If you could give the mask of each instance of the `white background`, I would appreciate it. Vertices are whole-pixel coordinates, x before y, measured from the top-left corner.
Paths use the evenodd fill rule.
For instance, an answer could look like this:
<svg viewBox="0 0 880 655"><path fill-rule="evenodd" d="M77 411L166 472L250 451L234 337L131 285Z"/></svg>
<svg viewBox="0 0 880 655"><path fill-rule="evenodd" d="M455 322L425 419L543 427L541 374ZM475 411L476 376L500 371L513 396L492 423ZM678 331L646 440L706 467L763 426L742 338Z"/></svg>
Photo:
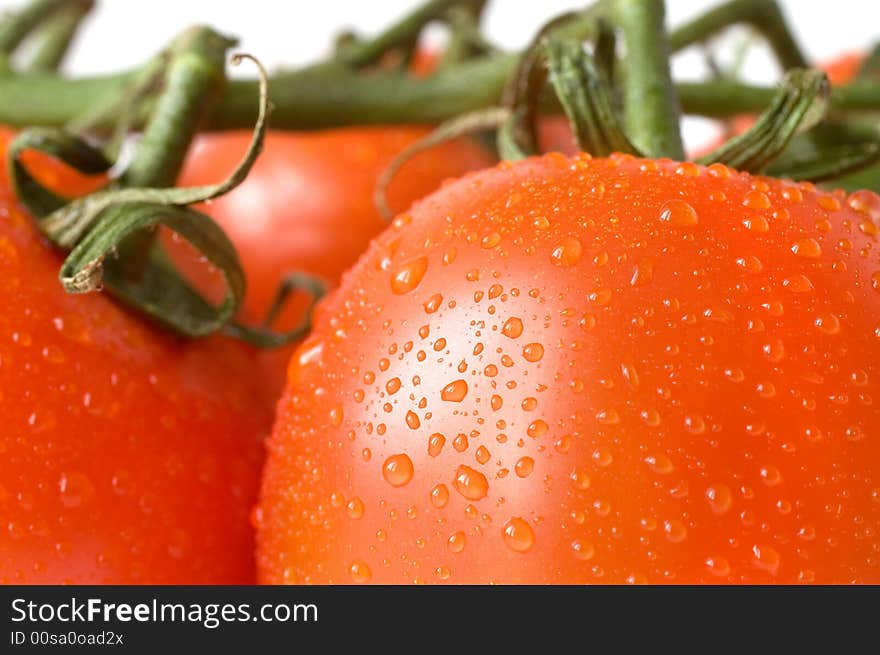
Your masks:
<svg viewBox="0 0 880 655"><path fill-rule="evenodd" d="M360 33L373 34L416 4L413 0L99 0L67 62L67 70L77 74L99 73L128 68L146 60L188 24L205 23L241 39L241 50L255 54L270 68L307 63L325 53L334 34L342 28L353 28ZM816 61L823 62L842 52L864 49L880 38L880 0L781 0L782 6L807 54ZM490 0L485 25L490 40L506 48L517 48L525 45L536 29L550 17L569 9L587 7L587 0ZM747 78L767 82L778 79L778 72L768 53L759 45L752 49L744 70ZM667 21L672 27L719 2L715 0L667 0ZM693 49L675 57L674 74L680 79L698 77L705 71L703 54ZM691 142L705 137L708 126L692 119L687 126L686 135ZM0 9L19 6L23 0L0 0ZM743 35L733 31L728 40L734 42ZM231 74L251 74L244 69Z"/></svg>

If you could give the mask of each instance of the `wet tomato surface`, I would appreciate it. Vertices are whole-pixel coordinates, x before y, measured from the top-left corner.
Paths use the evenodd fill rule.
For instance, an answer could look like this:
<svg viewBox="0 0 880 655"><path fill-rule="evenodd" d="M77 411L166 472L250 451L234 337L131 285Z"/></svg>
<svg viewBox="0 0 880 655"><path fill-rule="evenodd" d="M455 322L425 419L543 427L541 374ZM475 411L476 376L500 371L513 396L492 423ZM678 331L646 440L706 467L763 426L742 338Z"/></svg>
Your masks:
<svg viewBox="0 0 880 655"><path fill-rule="evenodd" d="M880 199L871 193L834 194L799 184L667 161L551 155L470 175L419 202L380 237L319 309L314 333L296 352L269 446L269 458L257 511L259 574L263 582L370 583L696 583L880 582L880 411L880 257L876 246Z"/></svg>
<svg viewBox="0 0 880 655"><path fill-rule="evenodd" d="M0 583L117 583L246 583L254 581L253 536L247 519L256 498L263 455L262 440L270 429L273 398L265 391L252 349L220 336L196 343L176 339L120 307L105 294L66 295L57 278L62 258L43 240L4 182L0 187L0 474ZM39 176L70 193L83 192L95 181L82 180L48 160L35 158Z"/></svg>

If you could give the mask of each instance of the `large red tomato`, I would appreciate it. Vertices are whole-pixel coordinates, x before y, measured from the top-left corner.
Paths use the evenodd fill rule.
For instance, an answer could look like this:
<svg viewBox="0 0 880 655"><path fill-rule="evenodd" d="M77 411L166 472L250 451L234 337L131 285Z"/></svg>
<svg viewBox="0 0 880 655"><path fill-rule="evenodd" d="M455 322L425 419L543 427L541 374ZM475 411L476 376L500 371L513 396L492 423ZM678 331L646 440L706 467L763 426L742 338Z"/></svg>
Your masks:
<svg viewBox="0 0 880 655"><path fill-rule="evenodd" d="M880 257L877 245L880 198L867 192L846 196L726 169L618 156L607 159L553 155L469 175L417 204L378 239L319 311L315 331L296 353L271 440L258 511L258 568L262 582L620 583L625 582L725 583L880 582L880 410Z"/></svg>
<svg viewBox="0 0 880 655"><path fill-rule="evenodd" d="M4 182L0 189L0 461L0 583L246 583L254 580L253 536L247 519L256 497L263 450L261 440L270 428L272 400L263 386L252 349L221 337L190 343L169 336L118 306L105 294L67 295L57 280L61 257L43 240ZM73 194L95 185L40 157L33 160L42 179L51 180Z"/></svg>
<svg viewBox="0 0 880 655"><path fill-rule="evenodd" d="M318 276L335 286L343 272L355 262L386 223L374 207L373 192L379 176L398 153L432 131L428 126L382 126L342 128L308 133L270 132L259 160L245 182L229 194L212 202L205 210L221 224L238 249L247 276L248 291L242 313L244 321L261 321L285 272L297 270ZM388 192L390 207L400 211L437 188L445 179L492 164L492 155L477 143L463 140L450 142L410 160L391 183ZM223 179L232 170L246 148L251 136L246 131L204 135L196 141L181 180L182 185L203 184ZM281 380L291 351L285 348L279 354L268 354L268 372ZM304 303L293 303L278 325L289 328L301 321Z"/></svg>

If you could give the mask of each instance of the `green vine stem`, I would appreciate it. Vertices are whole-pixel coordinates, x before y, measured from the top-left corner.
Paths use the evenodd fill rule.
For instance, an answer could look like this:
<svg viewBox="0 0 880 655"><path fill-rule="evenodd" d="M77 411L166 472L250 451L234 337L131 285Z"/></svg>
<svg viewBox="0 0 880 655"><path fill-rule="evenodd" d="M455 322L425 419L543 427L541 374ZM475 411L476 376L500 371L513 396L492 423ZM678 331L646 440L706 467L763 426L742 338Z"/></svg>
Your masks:
<svg viewBox="0 0 880 655"><path fill-rule="evenodd" d="M734 82L725 80L703 82L681 83L676 85L679 98L686 113L715 118L723 118L738 114L759 112L771 102L775 93L775 88ZM873 83L857 82L849 85L832 88L829 107L831 112L880 112L880 85Z"/></svg>
<svg viewBox="0 0 880 655"><path fill-rule="evenodd" d="M33 0L21 9L4 15L0 21L0 55L9 56L31 32L58 9L64 6L66 0Z"/></svg>
<svg viewBox="0 0 880 655"><path fill-rule="evenodd" d="M495 51L491 44L487 42L480 31L480 21L488 0L479 0L465 5L452 7L447 13L447 19L449 26L449 38L445 46L437 70L447 70L475 56Z"/></svg>
<svg viewBox="0 0 880 655"><path fill-rule="evenodd" d="M270 79L270 91L274 107L273 126L278 129L316 129L353 124L409 123L437 123L452 117L496 105L516 60L515 54L496 54L461 64L453 70L439 72L425 80L378 72L366 77L346 70L323 76L310 71L277 74ZM60 126L98 105L112 103L131 85L134 73L72 80L44 74L0 75L0 124L15 126L37 125ZM741 113L759 113L772 99L776 90L773 86L753 85L724 80L701 82L678 82L675 87L683 113L723 119ZM259 84L254 80L233 80L227 86L205 127L210 130L243 129L250 127L255 119ZM880 112L880 84L866 82L856 82L832 89L830 109L834 112Z"/></svg>
<svg viewBox="0 0 880 655"><path fill-rule="evenodd" d="M375 38L363 41L355 39L343 44L337 51L336 58L347 65L357 67L364 66L375 62L387 52L401 46L412 42L427 23L435 19L439 18L457 4L464 4L464 0L429 0L406 15Z"/></svg>
<svg viewBox="0 0 880 655"><path fill-rule="evenodd" d="M164 91L161 95L137 148L134 159L124 174L123 185L130 187L166 187L173 186L179 174L188 148L195 134L208 115L206 109L216 102L225 84L225 52L236 42L218 34L209 28L195 27L186 31L172 46L172 51L181 54L172 57L164 82Z"/></svg>
<svg viewBox="0 0 880 655"><path fill-rule="evenodd" d="M783 69L808 67L807 59L798 45L776 0L731 0L715 8L679 27L670 34L669 41L672 51L676 52L693 44L702 42L734 24L743 23L752 27L766 39Z"/></svg>
<svg viewBox="0 0 880 655"><path fill-rule="evenodd" d="M685 158L680 129L680 110L671 76L669 61L670 50L665 24L665 8L662 0L616 0L613 13L614 21L622 30L626 43L626 53L622 63L624 102L624 121L627 134L636 147L648 157L666 156L678 160Z"/></svg>
<svg viewBox="0 0 880 655"><path fill-rule="evenodd" d="M94 0L69 0L46 20L33 35L32 40L35 41L32 50L23 66L24 70L37 71L53 71L59 67L67 53L83 21L94 7Z"/></svg>

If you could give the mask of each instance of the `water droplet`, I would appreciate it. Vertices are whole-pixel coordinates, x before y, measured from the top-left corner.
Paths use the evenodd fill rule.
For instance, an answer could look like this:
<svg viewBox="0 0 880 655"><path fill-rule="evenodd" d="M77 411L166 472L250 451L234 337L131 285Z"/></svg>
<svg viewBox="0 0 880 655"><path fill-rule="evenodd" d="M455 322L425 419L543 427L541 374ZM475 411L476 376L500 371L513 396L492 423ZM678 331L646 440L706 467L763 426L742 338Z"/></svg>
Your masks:
<svg viewBox="0 0 880 655"><path fill-rule="evenodd" d="M640 380L637 369L633 363L629 362L623 362L620 366L621 372L628 385L634 390L638 389L640 385Z"/></svg>
<svg viewBox="0 0 880 655"><path fill-rule="evenodd" d="M563 267L569 267L578 263L583 255L583 247L580 241L574 237L565 237L555 246L551 253L551 260L555 265Z"/></svg>
<svg viewBox="0 0 880 655"><path fill-rule="evenodd" d="M705 494L711 510L715 515L723 515L732 507L732 494L728 486L723 484L713 484L708 487Z"/></svg>
<svg viewBox="0 0 880 655"><path fill-rule="evenodd" d="M446 441L445 436L440 433L435 433L430 436L428 442L428 452L431 457L436 457L441 453Z"/></svg>
<svg viewBox="0 0 880 655"><path fill-rule="evenodd" d="M449 536L447 543L449 550L454 553L459 553L464 550L466 543L466 536L464 532L458 531Z"/></svg>
<svg viewBox="0 0 880 655"><path fill-rule="evenodd" d="M549 427L545 421L539 419L530 423L527 428L527 432L528 436L535 438L543 436L549 429Z"/></svg>
<svg viewBox="0 0 880 655"><path fill-rule="evenodd" d="M449 497L449 493L445 484L440 483L433 487L430 494L431 505L438 509L441 509L447 505Z"/></svg>
<svg viewBox="0 0 880 655"><path fill-rule="evenodd" d="M587 299L592 303L601 306L605 306L609 304L613 296L613 291L608 288L604 288L589 292Z"/></svg>
<svg viewBox="0 0 880 655"><path fill-rule="evenodd" d="M94 498L95 492L94 486L90 479L82 473L73 472L71 473L62 473L59 479L59 488L61 496L61 501L64 506L68 508L77 508L86 504Z"/></svg>
<svg viewBox="0 0 880 655"><path fill-rule="evenodd" d="M776 486L782 482L782 475L778 468L774 466L765 466L760 469L760 475L765 485L770 486Z"/></svg>
<svg viewBox="0 0 880 655"><path fill-rule="evenodd" d="M353 497L346 505L348 517L356 520L362 518L364 511L364 502L358 497Z"/></svg>
<svg viewBox="0 0 880 655"><path fill-rule="evenodd" d="M688 203L682 200L671 200L664 205L659 215L660 221L664 222L677 227L684 227L696 225L699 220L696 210Z"/></svg>
<svg viewBox="0 0 880 655"><path fill-rule="evenodd" d="M406 424L410 429L415 430L420 427L420 420L417 414L415 414L412 410L408 410L405 419Z"/></svg>
<svg viewBox="0 0 880 655"><path fill-rule="evenodd" d="M520 553L524 553L530 550L534 546L535 535L530 525L523 519L519 517L513 517L506 522L502 532L504 543L512 550Z"/></svg>
<svg viewBox="0 0 880 655"><path fill-rule="evenodd" d="M711 556L706 558L705 564L710 573L719 577L725 577L729 575L731 571L730 563L726 558L719 556Z"/></svg>
<svg viewBox="0 0 880 655"><path fill-rule="evenodd" d="M672 543L679 543L685 540L687 536L687 530L683 523L676 519L664 521L663 525L665 534L668 541Z"/></svg>
<svg viewBox="0 0 880 655"><path fill-rule="evenodd" d="M784 288L795 293L806 293L813 290L814 287L811 281L806 275L799 274L784 278L782 283Z"/></svg>
<svg viewBox="0 0 880 655"><path fill-rule="evenodd" d="M438 293L431 296L423 305L424 311L429 314L435 313L440 307L442 305L443 297L441 294Z"/></svg>
<svg viewBox="0 0 880 655"><path fill-rule="evenodd" d="M401 387L401 382L398 377L394 377L387 381L386 386L386 390L389 395L395 394Z"/></svg>
<svg viewBox="0 0 880 655"><path fill-rule="evenodd" d="M481 241L481 247L485 249L491 249L495 247L500 243L502 238L500 234L496 232L493 232L489 234L484 236Z"/></svg>
<svg viewBox="0 0 880 655"><path fill-rule="evenodd" d="M613 455L607 448L601 447L594 450L592 454L592 458L595 464L600 467L606 468L613 463Z"/></svg>
<svg viewBox="0 0 880 655"><path fill-rule="evenodd" d="M766 217L759 215L744 219L743 224L749 231L757 233L764 233L768 232L770 227L769 222Z"/></svg>
<svg viewBox="0 0 880 655"><path fill-rule="evenodd" d="M826 334L833 335L838 334L841 329L841 324L839 318L834 314L825 314L819 316L815 319L814 324L818 330Z"/></svg>
<svg viewBox="0 0 880 655"><path fill-rule="evenodd" d="M841 209L841 205L838 199L832 195L820 195L817 199L817 204L824 209L828 211L837 211Z"/></svg>
<svg viewBox="0 0 880 655"><path fill-rule="evenodd" d="M412 479L414 471L412 460L405 454L401 454L393 455L386 459L382 471L384 479L391 485L395 487L399 487L407 484Z"/></svg>
<svg viewBox="0 0 880 655"><path fill-rule="evenodd" d="M503 335L513 339L517 338L523 333L523 324L520 318L514 317L510 317L504 324L501 331Z"/></svg>
<svg viewBox="0 0 880 655"><path fill-rule="evenodd" d="M591 483L591 480L588 474L582 469L576 469L571 473L570 478L574 487L580 490L585 490L589 488Z"/></svg>
<svg viewBox="0 0 880 655"><path fill-rule="evenodd" d="M779 363L785 356L785 348L783 343L780 339L775 339L763 345L762 349L765 356L771 363Z"/></svg>
<svg viewBox="0 0 880 655"><path fill-rule="evenodd" d="M684 426L687 431L692 434L703 434L707 428L703 417L697 414L687 414L684 419Z"/></svg>
<svg viewBox="0 0 880 655"><path fill-rule="evenodd" d="M441 399L448 402L461 402L466 396L468 392L468 386L465 380L459 379L448 384L441 390Z"/></svg>
<svg viewBox="0 0 880 655"><path fill-rule="evenodd" d="M357 560L350 565L349 570L349 574L355 583L363 584L367 583L372 579L372 574L369 566L361 560Z"/></svg>
<svg viewBox="0 0 880 655"><path fill-rule="evenodd" d="M751 548L754 556L754 562L757 567L774 575L777 575L781 560L779 553L770 546L755 545Z"/></svg>
<svg viewBox="0 0 880 655"><path fill-rule="evenodd" d="M524 359L532 363L540 361L544 354L544 347L539 343L530 343L525 346L522 352Z"/></svg>
<svg viewBox="0 0 880 655"><path fill-rule="evenodd" d="M584 314L580 320L579 323L580 328L586 332L590 331L596 326L597 320L595 316L591 314Z"/></svg>
<svg viewBox="0 0 880 655"><path fill-rule="evenodd" d="M524 478L530 475L534 467L534 459L526 456L518 459L514 466L514 470L517 476L521 478Z"/></svg>
<svg viewBox="0 0 880 655"><path fill-rule="evenodd" d="M595 547L590 542L576 539L571 542L571 548L575 558L584 561L592 559L595 554Z"/></svg>
<svg viewBox="0 0 880 655"><path fill-rule="evenodd" d="M539 230L546 230L550 228L551 223L545 216L541 216L534 219L532 224L535 228Z"/></svg>
<svg viewBox="0 0 880 655"><path fill-rule="evenodd" d="M635 264L630 281L630 285L636 287L642 287L648 285L653 279L653 274L654 266L652 261L647 259Z"/></svg>
<svg viewBox="0 0 880 655"><path fill-rule="evenodd" d="M817 258L821 256L822 251L821 246L815 238L805 238L797 241L791 246L791 250L795 255L806 258Z"/></svg>
<svg viewBox="0 0 880 655"><path fill-rule="evenodd" d="M452 572L449 566L441 565L435 569L435 575L441 580L447 580L452 576Z"/></svg>
<svg viewBox="0 0 880 655"><path fill-rule="evenodd" d="M752 190L747 192L745 196L742 204L747 207L754 209L770 209L771 203L767 195L761 191Z"/></svg>
<svg viewBox="0 0 880 655"><path fill-rule="evenodd" d="M744 270L750 273L760 273L763 269L763 264L760 259L754 256L744 256L736 259L736 264Z"/></svg>
<svg viewBox="0 0 880 655"><path fill-rule="evenodd" d="M644 461L652 471L658 474L664 475L672 473L675 469L675 468L670 458L663 454L658 454L645 457Z"/></svg>
<svg viewBox="0 0 880 655"><path fill-rule="evenodd" d="M427 257L418 257L403 264L391 278L391 289L394 294L404 294L409 292L416 288L422 280L427 270L428 262Z"/></svg>
<svg viewBox="0 0 880 655"><path fill-rule="evenodd" d="M478 471L465 465L461 465L457 468L453 485L458 492L466 499L475 501L484 498L487 494L489 489L489 485L485 475Z"/></svg>

